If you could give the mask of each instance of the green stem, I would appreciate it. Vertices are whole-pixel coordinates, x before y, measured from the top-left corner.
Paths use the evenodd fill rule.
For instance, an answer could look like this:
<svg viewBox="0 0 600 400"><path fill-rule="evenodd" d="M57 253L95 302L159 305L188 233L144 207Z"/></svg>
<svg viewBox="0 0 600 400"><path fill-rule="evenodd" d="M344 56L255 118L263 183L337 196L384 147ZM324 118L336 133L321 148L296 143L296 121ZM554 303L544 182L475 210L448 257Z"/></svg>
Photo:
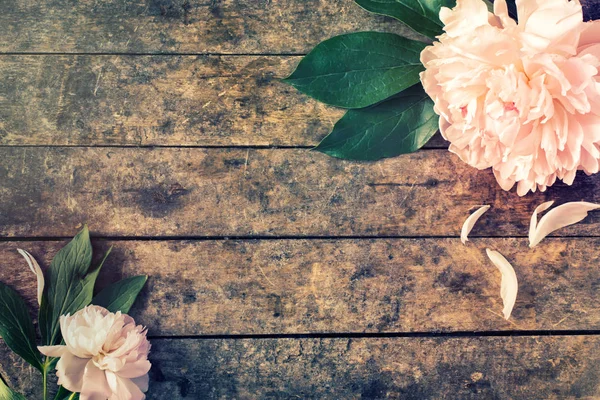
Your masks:
<svg viewBox="0 0 600 400"><path fill-rule="evenodd" d="M44 366L43 373L43 400L47 400L48 398L47 376L47 370L46 366Z"/></svg>
<svg viewBox="0 0 600 400"><path fill-rule="evenodd" d="M43 400L47 400L48 398L48 371L50 362L48 357L46 357L43 366L42 374L43 376Z"/></svg>

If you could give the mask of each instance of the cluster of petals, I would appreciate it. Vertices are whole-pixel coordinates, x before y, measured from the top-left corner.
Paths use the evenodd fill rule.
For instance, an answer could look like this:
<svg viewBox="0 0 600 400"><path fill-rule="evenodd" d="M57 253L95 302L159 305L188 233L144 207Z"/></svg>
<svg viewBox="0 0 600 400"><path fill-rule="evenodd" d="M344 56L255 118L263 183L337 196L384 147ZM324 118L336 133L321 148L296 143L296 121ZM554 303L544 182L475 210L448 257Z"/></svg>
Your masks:
<svg viewBox="0 0 600 400"><path fill-rule="evenodd" d="M426 69L420 76L424 89L435 102L435 110L440 116L440 131L450 143L450 150L471 166L480 169L492 168L497 181L504 190L510 190L516 183L519 196L535 190L544 191L558 179L571 186L579 169L590 175L600 170L600 21L584 22L581 4L576 0L517 0L518 23L510 17L505 0L494 0L494 13L489 12L483 0L458 0L455 9L442 8L440 16L445 32L421 53L421 60Z"/></svg>
<svg viewBox="0 0 600 400"><path fill-rule="evenodd" d="M150 363L148 359L150 344L146 336L146 330L127 315L119 312L113 313L99 306L89 306L74 314L60 317L60 325L65 345L39 347L42 354L52 357L60 357L56 367L59 384L71 391L79 393L82 400L141 400L145 398L144 392L148 390Z"/></svg>

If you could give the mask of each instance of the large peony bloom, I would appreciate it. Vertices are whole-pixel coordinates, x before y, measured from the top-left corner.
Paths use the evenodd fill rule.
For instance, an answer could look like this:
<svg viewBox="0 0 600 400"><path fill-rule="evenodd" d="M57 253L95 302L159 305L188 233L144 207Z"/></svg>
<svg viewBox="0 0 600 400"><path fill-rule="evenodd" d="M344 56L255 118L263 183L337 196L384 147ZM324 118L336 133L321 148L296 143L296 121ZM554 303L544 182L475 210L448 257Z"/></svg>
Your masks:
<svg viewBox="0 0 600 400"><path fill-rule="evenodd" d="M60 327L66 345L56 346L43 346L39 347L42 354L52 357L60 357L56 367L59 384L71 391L79 393L82 400L140 400L145 398L144 392L148 390L148 372L151 365L147 358L150 348L145 329L141 326L137 326L132 318L119 312L113 313L99 306L89 306L74 314L60 317Z"/></svg>
<svg viewBox="0 0 600 400"><path fill-rule="evenodd" d="M560 0L517 0L518 24L509 17L505 0L495 0L493 13L489 13L483 0L458 0L455 9L442 8L440 18L445 25L444 32L432 46L427 47L420 56L426 70L420 75L423 86L435 103L435 110L440 116L440 132L451 143L449 149L470 165L479 169L492 168L498 182L504 190L510 190L517 182L517 191L520 196L537 189L544 191L558 178L571 185L578 169L590 174L599 172L600 146L600 21L583 22L582 8L578 1Z"/></svg>

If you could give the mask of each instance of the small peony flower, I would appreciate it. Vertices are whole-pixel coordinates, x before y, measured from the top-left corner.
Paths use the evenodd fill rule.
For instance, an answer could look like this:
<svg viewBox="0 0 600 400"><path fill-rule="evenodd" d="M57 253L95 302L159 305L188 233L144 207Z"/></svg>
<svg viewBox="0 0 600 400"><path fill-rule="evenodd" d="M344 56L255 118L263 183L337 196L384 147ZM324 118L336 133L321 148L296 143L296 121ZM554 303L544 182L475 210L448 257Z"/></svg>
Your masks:
<svg viewBox="0 0 600 400"><path fill-rule="evenodd" d="M66 345L52 346L39 346L41 354L52 357L60 357L56 367L59 384L71 391L79 393L82 400L140 400L145 398L144 392L148 389L148 375L151 365L147 358L150 348L150 344L146 337L146 330L135 322L130 316L118 312L113 314L100 306L89 306L74 314L60 317L60 327Z"/></svg>
<svg viewBox="0 0 600 400"><path fill-rule="evenodd" d="M559 178L571 186L578 169L590 175L599 171L600 147L600 21L584 22L581 4L575 0L517 0L518 24L509 17L505 0L495 0L494 14L490 13L482 0L458 0L455 9L441 8L440 18L445 25L445 33L438 37L439 41L428 47L420 55L426 70L420 75L423 86L435 103L435 110L440 116L440 132L450 143L450 150L471 166L481 169L492 167L495 176L503 190L509 190L517 183L517 193L522 196L531 191L544 191Z"/></svg>

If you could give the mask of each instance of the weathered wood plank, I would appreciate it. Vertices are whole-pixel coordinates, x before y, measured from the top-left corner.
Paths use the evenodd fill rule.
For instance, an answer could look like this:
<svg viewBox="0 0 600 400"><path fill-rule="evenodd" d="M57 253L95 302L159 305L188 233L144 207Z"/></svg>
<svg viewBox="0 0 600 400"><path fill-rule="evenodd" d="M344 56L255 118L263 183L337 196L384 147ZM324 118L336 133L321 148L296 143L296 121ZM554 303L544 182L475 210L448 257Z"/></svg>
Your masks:
<svg viewBox="0 0 600 400"><path fill-rule="evenodd" d="M6 56L0 59L0 145L52 145L235 146L239 145L314 146L330 131L335 121L343 115L343 110L325 106L301 94L277 80L289 75L301 57L192 56ZM437 137L427 147L447 147L441 137Z"/></svg>
<svg viewBox="0 0 600 400"><path fill-rule="evenodd" d="M444 150L428 150L376 163L361 163L339 160L303 149L279 149L275 150L174 148L149 149L94 148L0 148L0 237L72 236L76 226L84 222L92 223L98 235L111 236L380 236L458 236L463 221L477 205L490 203L493 207L476 226L473 235L507 236L526 236L532 210L545 199L600 201L600 176L578 176L573 187L557 184L545 193L538 193L522 198L501 190L490 171L477 171ZM559 231L556 235L597 235L600 217L595 213L582 223Z"/></svg>
<svg viewBox="0 0 600 400"><path fill-rule="evenodd" d="M8 52L163 53L305 53L322 40L335 35L360 30L379 30L395 32L417 38L416 34L396 21L367 13L351 0L145 0L134 1L108 0L103 1L85 0L74 2L66 0L5 0L0 18L0 52Z"/></svg>
<svg viewBox="0 0 600 400"><path fill-rule="evenodd" d="M599 252L600 239L551 239L531 251L524 239L476 239L465 248L458 239L386 239L379 240L168 241L133 241L99 242L98 256L113 244L113 251L101 276L101 285L138 274L149 274L149 281L133 312L134 317L149 328L151 335L288 334L327 332L408 332L538 330L600 330L600 309L597 304L597 293L600 286ZM32 309L37 309L35 279L16 250L18 246L33 253L45 267L64 242L5 242L0 244L0 280L12 286L26 297ZM484 254L485 247L499 250L514 264L520 283L519 295L510 323L501 317L500 275Z"/></svg>
<svg viewBox="0 0 600 400"><path fill-rule="evenodd" d="M246 399L269 398L336 399L382 399L387 398L420 399L594 399L600 397L600 338L596 336L557 337L451 338L317 339L204 340L184 339L154 340L151 357L153 363L148 399ZM5 369L13 370L16 366L7 364L3 356L0 363ZM22 381L18 387L30 389L32 385Z"/></svg>

